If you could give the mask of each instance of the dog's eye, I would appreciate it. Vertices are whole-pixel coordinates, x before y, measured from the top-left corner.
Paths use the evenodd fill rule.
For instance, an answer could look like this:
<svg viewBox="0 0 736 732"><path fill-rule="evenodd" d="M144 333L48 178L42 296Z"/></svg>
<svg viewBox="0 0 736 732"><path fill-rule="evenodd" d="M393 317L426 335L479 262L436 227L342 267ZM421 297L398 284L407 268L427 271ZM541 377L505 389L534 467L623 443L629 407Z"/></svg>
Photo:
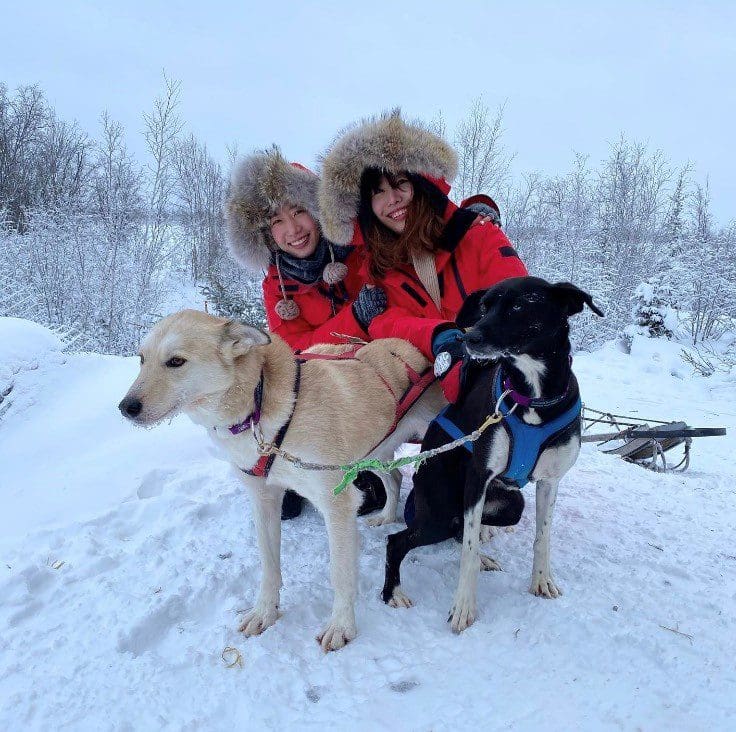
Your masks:
<svg viewBox="0 0 736 732"><path fill-rule="evenodd" d="M523 306L519 303L517 302L512 305L511 310L515 312L520 312L523 308Z"/></svg>
<svg viewBox="0 0 736 732"><path fill-rule="evenodd" d="M181 367L185 362L186 364L186 359L181 357L175 356L166 361L165 366L175 368Z"/></svg>

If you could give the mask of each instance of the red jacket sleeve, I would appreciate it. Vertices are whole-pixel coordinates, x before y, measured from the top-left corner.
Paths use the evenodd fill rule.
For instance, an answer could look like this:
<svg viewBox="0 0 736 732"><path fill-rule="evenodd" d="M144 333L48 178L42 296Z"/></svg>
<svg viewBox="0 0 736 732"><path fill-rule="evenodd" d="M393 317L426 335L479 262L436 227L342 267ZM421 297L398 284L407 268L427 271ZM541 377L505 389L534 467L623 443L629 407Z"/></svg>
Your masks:
<svg viewBox="0 0 736 732"><path fill-rule="evenodd" d="M431 343L434 330L440 325L447 324L447 320L439 318L429 318L416 315L401 306L391 305L389 292L389 303L385 312L374 318L369 327L369 332L371 339L386 338L394 337L404 339L419 349L430 361L434 360Z"/></svg>
<svg viewBox="0 0 736 732"><path fill-rule="evenodd" d="M346 304L337 314L318 326L314 326L301 316L293 320L283 321L275 312L276 303L281 299L280 293L276 293L264 285L263 289L264 303L269 330L282 338L290 345L293 350L302 350L321 343L344 343L344 340L330 335L334 332L366 339L367 333L355 318L350 304Z"/></svg>
<svg viewBox="0 0 736 732"><path fill-rule="evenodd" d="M487 224L482 226L475 226L468 231L465 238L472 238L477 240L476 249L478 260L479 287L474 289L486 288L506 279L514 277L527 276L528 272L524 264L513 246L500 228L492 224Z"/></svg>

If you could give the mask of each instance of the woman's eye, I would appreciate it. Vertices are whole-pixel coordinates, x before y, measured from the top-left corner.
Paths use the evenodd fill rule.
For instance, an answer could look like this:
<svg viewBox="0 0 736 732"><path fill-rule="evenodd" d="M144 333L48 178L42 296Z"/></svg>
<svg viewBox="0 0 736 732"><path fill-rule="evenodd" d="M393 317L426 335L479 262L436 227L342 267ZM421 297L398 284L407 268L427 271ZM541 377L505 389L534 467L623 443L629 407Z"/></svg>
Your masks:
<svg viewBox="0 0 736 732"><path fill-rule="evenodd" d="M166 361L165 366L175 368L181 367L185 362L186 364L186 359L179 357L175 356Z"/></svg>

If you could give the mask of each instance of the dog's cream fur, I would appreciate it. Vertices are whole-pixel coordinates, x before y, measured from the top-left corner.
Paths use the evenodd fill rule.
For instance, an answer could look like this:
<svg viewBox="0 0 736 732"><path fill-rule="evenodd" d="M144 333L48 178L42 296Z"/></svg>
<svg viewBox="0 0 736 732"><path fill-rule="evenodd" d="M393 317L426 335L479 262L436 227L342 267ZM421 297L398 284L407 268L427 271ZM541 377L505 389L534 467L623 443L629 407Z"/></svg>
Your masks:
<svg viewBox="0 0 736 732"><path fill-rule="evenodd" d="M167 317L153 328L141 347L142 370L120 406L124 413L131 399L140 403L140 412L131 418L137 423L150 426L181 411L206 428L237 468L251 468L259 458L252 430L233 436L227 428L245 419L253 411L255 387L263 371L264 383L260 428L265 442L271 442L294 408L293 417L281 448L305 461L326 464L345 464L363 457L385 437L395 417L395 400L409 385L404 361L420 373L428 364L419 351L405 341L390 339L375 341L362 348L355 359L342 361L312 360L302 364L301 385L295 405L293 389L296 367L292 351L282 339L246 325L188 310ZM335 594L331 619L318 638L324 650L338 650L356 636L354 605L357 589L358 536L356 514L360 494L352 484L336 497L332 492L342 475L336 471L306 471L277 456L266 480L238 472L253 499L257 535L262 563L262 580L255 606L245 616L240 628L246 635L260 634L279 617L281 504L287 486L307 498L324 516L329 538L331 580ZM437 384L432 385L402 419L396 430L369 455L386 460L400 443L420 434L445 403ZM390 496L383 516L394 517L396 496ZM171 365L172 356L186 360L182 366Z"/></svg>

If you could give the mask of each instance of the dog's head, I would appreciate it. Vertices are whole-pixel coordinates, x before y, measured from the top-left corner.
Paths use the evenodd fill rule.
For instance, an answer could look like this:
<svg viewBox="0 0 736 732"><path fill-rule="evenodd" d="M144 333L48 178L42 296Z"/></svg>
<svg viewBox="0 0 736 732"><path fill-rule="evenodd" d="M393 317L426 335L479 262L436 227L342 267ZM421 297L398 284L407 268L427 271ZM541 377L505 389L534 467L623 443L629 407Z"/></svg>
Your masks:
<svg viewBox="0 0 736 732"><path fill-rule="evenodd" d="M119 405L119 409L125 417L144 427L153 425L182 411L194 410L225 392L234 384L236 362L240 374L244 371L252 371L253 388L259 377L263 356L258 347L270 343L270 337L261 330L239 322L211 316L199 311L185 310L167 317L155 325L143 342L140 351L141 366L139 375Z"/></svg>
<svg viewBox="0 0 736 732"><path fill-rule="evenodd" d="M467 322L474 318L474 324L467 332L464 339L470 357L485 359L508 358L525 354L534 355L550 351L557 343L566 341L569 331L567 320L570 316L581 312L586 305L600 317L604 315L593 302L591 296L571 283L564 282L553 284L537 277L519 277L505 280L483 292L473 293L468 299L468 308L464 307L458 319Z"/></svg>

